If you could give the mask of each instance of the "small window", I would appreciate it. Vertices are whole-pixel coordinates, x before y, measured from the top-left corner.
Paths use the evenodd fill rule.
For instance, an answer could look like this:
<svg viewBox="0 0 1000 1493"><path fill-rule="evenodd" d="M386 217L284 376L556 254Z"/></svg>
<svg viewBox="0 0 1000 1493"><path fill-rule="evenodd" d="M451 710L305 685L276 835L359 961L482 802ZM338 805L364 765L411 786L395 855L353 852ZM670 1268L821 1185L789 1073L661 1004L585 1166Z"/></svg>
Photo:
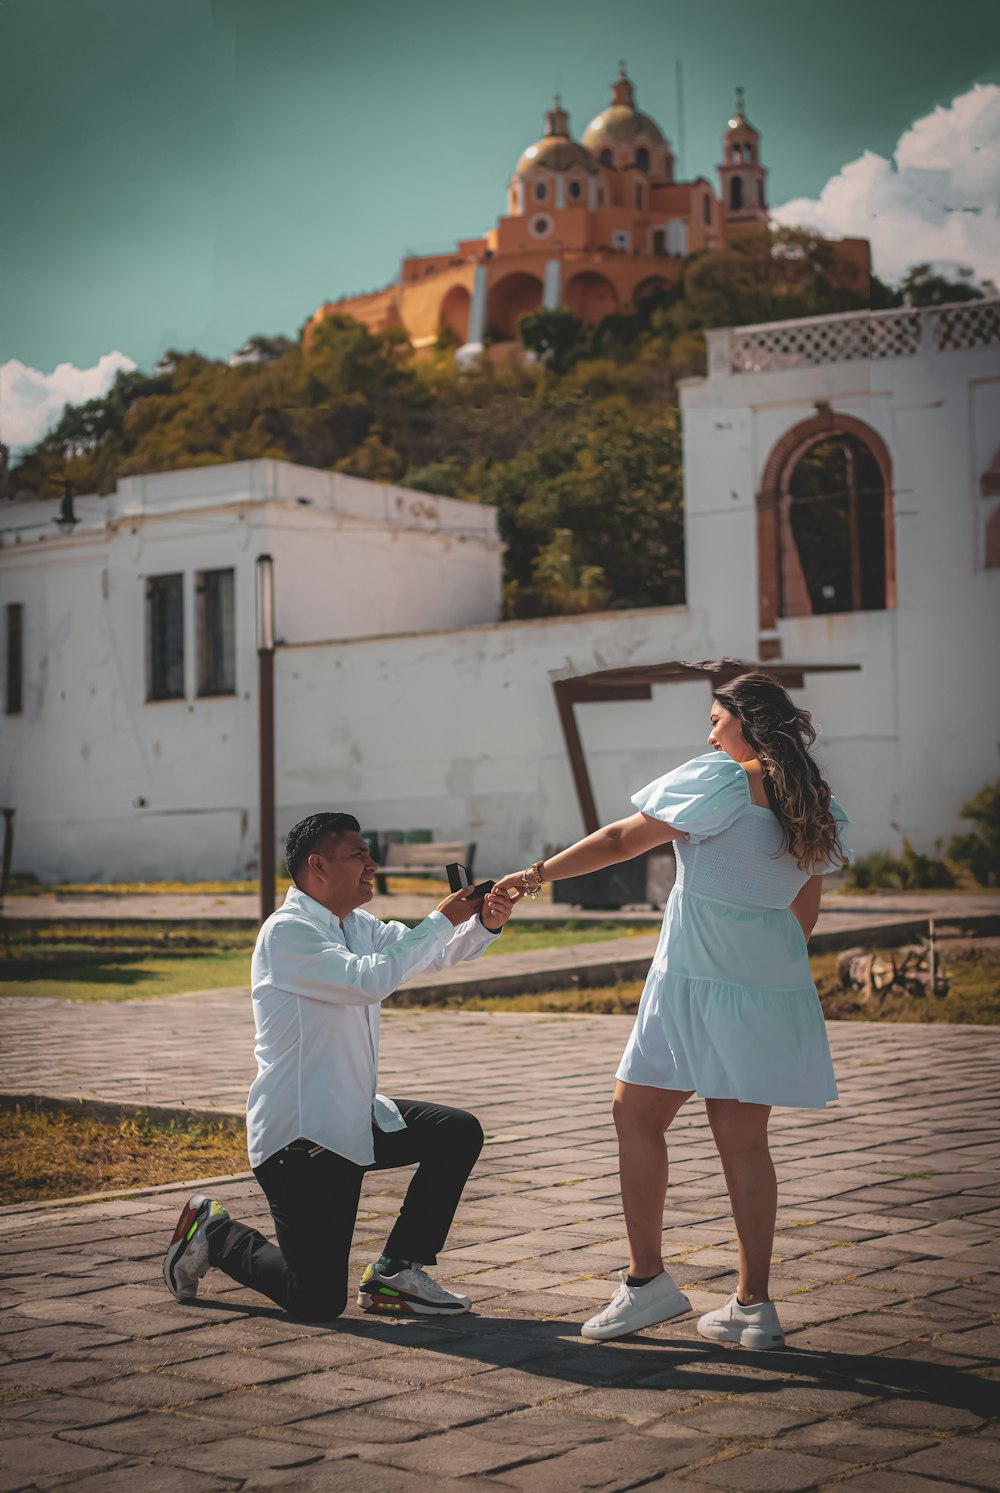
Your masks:
<svg viewBox="0 0 1000 1493"><path fill-rule="evenodd" d="M6 605L6 665L5 688L5 712L8 716L21 714L23 707L23 606L19 603Z"/></svg>
<svg viewBox="0 0 1000 1493"><path fill-rule="evenodd" d="M537 182L534 189L534 193L536 200L541 201L545 200L548 194L548 185L544 182Z"/></svg>
<svg viewBox="0 0 1000 1493"><path fill-rule="evenodd" d="M635 153L635 163L637 168L644 171L649 171L650 159L649 152L646 147L639 147Z"/></svg>
<svg viewBox="0 0 1000 1493"><path fill-rule="evenodd" d="M664 229L655 229L652 235L652 253L663 256L666 252L666 234Z"/></svg>
<svg viewBox="0 0 1000 1493"><path fill-rule="evenodd" d="M569 184L569 195L572 200L576 201L580 199L582 195L582 183L578 180L572 180Z"/></svg>
<svg viewBox="0 0 1000 1493"><path fill-rule="evenodd" d="M730 199L729 206L732 211L739 211L743 205L743 184L740 177L735 176L731 179L730 186Z"/></svg>
<svg viewBox="0 0 1000 1493"><path fill-rule="evenodd" d="M702 197L703 220L704 224L710 225L712 220L711 198L706 194Z"/></svg>
<svg viewBox="0 0 1000 1493"><path fill-rule="evenodd" d="M154 701L184 698L184 653L183 576L179 573L146 578L146 623L147 701Z"/></svg>
<svg viewBox="0 0 1000 1493"><path fill-rule="evenodd" d="M605 148L600 154L600 161L606 166L612 166L613 162L613 155L610 148Z"/></svg>
<svg viewBox="0 0 1000 1493"><path fill-rule="evenodd" d="M235 634L234 573L233 568L198 572L196 586L196 609L198 664L198 696L230 695L235 693Z"/></svg>
<svg viewBox="0 0 1000 1493"><path fill-rule="evenodd" d="M551 230L551 222L546 216L536 216L529 222L529 229L533 236L540 238L547 236Z"/></svg>

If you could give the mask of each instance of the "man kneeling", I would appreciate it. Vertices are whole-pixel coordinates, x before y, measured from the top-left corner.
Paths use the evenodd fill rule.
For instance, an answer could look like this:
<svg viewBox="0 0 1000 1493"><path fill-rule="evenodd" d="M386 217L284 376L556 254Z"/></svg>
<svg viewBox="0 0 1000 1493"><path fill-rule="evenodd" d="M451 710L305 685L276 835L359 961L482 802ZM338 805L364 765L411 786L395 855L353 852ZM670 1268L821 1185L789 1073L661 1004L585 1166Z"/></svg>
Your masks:
<svg viewBox="0 0 1000 1493"><path fill-rule="evenodd" d="M247 1118L249 1160L268 1201L278 1246L231 1217L219 1201L192 1196L182 1212L163 1265L166 1282L179 1301L191 1301L210 1266L259 1291L298 1318L321 1322L339 1317L346 1305L349 1254L364 1172L418 1164L382 1256L362 1276L358 1304L366 1311L389 1313L452 1314L469 1310L469 1298L445 1290L422 1268L436 1261L484 1139L480 1124L470 1113L411 1099L389 1100L376 1093L380 1004L408 978L427 968L442 968L476 956L501 932L514 904L505 891L470 901L466 892L451 894L413 930L359 910L373 895L376 864L353 816L321 812L298 823L286 838L286 861L294 886L259 932L251 966L258 1074L249 1092Z"/></svg>

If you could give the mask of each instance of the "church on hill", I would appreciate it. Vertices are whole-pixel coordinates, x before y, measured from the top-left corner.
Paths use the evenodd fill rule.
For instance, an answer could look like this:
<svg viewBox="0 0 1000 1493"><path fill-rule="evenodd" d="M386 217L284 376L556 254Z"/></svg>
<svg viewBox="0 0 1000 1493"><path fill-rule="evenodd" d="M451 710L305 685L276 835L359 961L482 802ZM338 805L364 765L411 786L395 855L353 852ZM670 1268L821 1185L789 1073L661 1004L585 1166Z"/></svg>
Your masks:
<svg viewBox="0 0 1000 1493"><path fill-rule="evenodd" d="M541 308L564 306L589 325L674 285L682 276L685 259L703 249L718 249L737 236L768 228L767 173L761 159L760 134L747 119L742 91L722 137L722 160L717 169L717 190L704 175L687 182L675 179L675 154L657 123L636 106L635 88L622 63L609 106L592 119L579 142L570 136L569 117L558 98L546 115L545 134L522 152L507 186L507 212L485 236L461 242L449 253L404 258L398 280L386 289L325 304L308 323L306 334L333 313L349 315L375 331L402 326L418 350L449 338L469 355L515 339L519 318ZM845 240L837 254L863 290L869 281L869 247L865 240Z"/></svg>

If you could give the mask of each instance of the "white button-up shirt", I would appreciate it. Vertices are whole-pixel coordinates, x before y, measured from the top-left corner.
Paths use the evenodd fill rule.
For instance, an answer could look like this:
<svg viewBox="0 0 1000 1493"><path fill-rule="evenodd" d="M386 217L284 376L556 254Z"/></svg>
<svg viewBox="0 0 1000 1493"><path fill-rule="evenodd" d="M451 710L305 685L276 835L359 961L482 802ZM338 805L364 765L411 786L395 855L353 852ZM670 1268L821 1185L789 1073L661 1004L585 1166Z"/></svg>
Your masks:
<svg viewBox="0 0 1000 1493"><path fill-rule="evenodd" d="M478 955L495 937L475 915L457 928L435 910L413 930L397 922L385 923L360 909L341 920L295 886L262 926L254 950L251 972L258 1072L247 1101L248 1158L254 1167L300 1136L364 1166L374 1160L372 1120L383 1130L406 1128L397 1106L376 1092L380 1004L411 976L427 968L441 969Z"/></svg>

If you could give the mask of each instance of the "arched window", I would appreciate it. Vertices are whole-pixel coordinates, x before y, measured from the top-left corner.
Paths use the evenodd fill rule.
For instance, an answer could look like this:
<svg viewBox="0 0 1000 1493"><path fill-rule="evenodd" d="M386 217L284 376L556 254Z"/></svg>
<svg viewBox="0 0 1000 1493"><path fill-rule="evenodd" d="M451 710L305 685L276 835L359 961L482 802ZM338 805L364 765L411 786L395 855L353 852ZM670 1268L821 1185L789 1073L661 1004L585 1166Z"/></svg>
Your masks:
<svg viewBox="0 0 1000 1493"><path fill-rule="evenodd" d="M782 502L780 591L782 616L792 616L882 610L887 606L886 495L882 470L872 450L856 435L835 433L815 444L800 457L788 477Z"/></svg>
<svg viewBox="0 0 1000 1493"><path fill-rule="evenodd" d="M730 200L729 202L730 210L737 211L741 209L743 204L743 184L740 177L734 175L730 182Z"/></svg>
<svg viewBox="0 0 1000 1493"><path fill-rule="evenodd" d="M536 200L541 201L545 200L548 194L548 187L545 182L540 181L535 184L534 193Z"/></svg>
<svg viewBox="0 0 1000 1493"><path fill-rule="evenodd" d="M611 166L613 163L613 155L610 148L604 148L601 152L599 157L602 163L607 166Z"/></svg>
<svg viewBox="0 0 1000 1493"><path fill-rule="evenodd" d="M581 198L583 189L580 180L574 179L569 182L569 195L572 200L577 201Z"/></svg>
<svg viewBox="0 0 1000 1493"><path fill-rule="evenodd" d="M648 149L643 146L639 146L635 153L635 164L637 168L643 171L649 171L650 158Z"/></svg>

